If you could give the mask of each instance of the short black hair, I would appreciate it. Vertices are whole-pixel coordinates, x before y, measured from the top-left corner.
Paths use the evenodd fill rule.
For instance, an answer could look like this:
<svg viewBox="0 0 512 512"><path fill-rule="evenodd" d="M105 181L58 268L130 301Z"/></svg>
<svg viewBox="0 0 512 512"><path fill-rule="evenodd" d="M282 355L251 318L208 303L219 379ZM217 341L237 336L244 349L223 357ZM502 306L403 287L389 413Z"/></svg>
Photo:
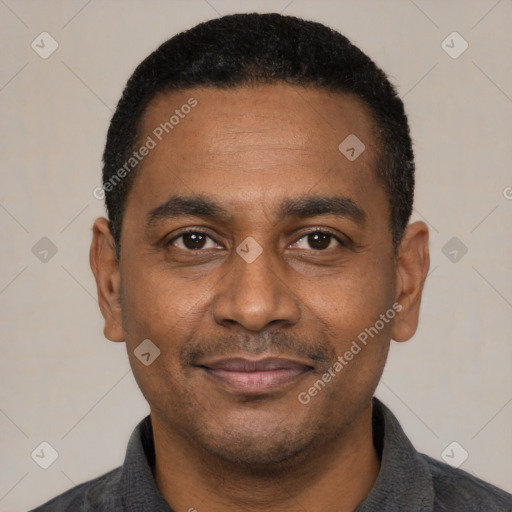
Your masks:
<svg viewBox="0 0 512 512"><path fill-rule="evenodd" d="M248 13L223 16L197 25L170 38L140 63L128 81L110 124L103 156L103 184L110 228L119 258L122 220L127 197L137 169L123 175L122 181L117 174L130 158L138 142L144 112L150 101L159 93L202 87L233 88L245 85L272 84L282 83L296 86L324 88L329 91L354 94L367 106L376 126L375 133L378 150L376 174L383 184L389 198L391 231L395 250L401 240L412 211L414 191L414 157L408 123L403 103L384 72L365 54L340 33L322 24L276 13L259 14Z"/></svg>

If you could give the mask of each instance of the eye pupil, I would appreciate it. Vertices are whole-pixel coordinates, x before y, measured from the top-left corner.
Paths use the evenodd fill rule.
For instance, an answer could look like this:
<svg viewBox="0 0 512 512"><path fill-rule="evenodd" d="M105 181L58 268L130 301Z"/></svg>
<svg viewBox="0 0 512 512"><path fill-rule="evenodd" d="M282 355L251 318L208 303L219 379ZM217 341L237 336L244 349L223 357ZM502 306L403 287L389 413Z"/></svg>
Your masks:
<svg viewBox="0 0 512 512"><path fill-rule="evenodd" d="M331 235L325 233L317 232L308 235L308 242L311 247L315 249L324 249L328 247L330 243Z"/></svg>
<svg viewBox="0 0 512 512"><path fill-rule="evenodd" d="M183 243L187 249L195 250L200 249L204 246L206 238L205 235L198 233L187 233L183 235Z"/></svg>

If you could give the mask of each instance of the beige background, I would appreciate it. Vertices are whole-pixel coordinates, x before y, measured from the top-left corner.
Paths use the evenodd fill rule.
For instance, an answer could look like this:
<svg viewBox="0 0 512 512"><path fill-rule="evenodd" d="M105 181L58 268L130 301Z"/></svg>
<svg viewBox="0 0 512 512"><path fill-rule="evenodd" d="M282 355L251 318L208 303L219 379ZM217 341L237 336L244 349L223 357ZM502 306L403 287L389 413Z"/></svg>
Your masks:
<svg viewBox="0 0 512 512"><path fill-rule="evenodd" d="M124 346L104 340L93 280L87 261L93 218L103 214L103 204L91 195L100 182L100 161L109 119L126 81L138 62L163 41L181 30L218 15L241 11L276 11L321 21L341 31L371 56L397 83L409 114L417 158L418 178L415 218L424 218L431 227L432 266L425 292L422 317L417 335L409 343L394 344L378 395L393 410L418 449L437 458L455 440L470 454L460 467L512 492L512 236L512 143L511 0L411 1L202 1L28 1L0 0L0 55L1 162L0 215L1 240L0 295L1 335L0 358L0 511L22 512L73 486L121 464L131 429L149 411L131 375ZM48 31L60 46L48 59L42 59L30 46L42 31ZM30 456L42 440L51 444L60 455L45 471ZM450 57L440 45L455 30L470 44L456 60ZM50 238L58 252L44 264L31 250L42 237ZM454 263L443 252L443 247L454 235L468 248L467 254Z"/></svg>

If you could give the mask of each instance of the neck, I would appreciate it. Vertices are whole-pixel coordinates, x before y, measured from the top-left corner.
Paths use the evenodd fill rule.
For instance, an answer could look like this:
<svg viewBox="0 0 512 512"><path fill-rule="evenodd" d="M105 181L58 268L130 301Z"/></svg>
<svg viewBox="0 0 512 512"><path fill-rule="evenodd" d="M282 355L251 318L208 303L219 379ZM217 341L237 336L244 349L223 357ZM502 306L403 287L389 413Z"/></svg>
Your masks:
<svg viewBox="0 0 512 512"><path fill-rule="evenodd" d="M175 511L198 511L220 512L241 509L251 512L287 512L300 509L324 512L335 510L342 512L354 510L368 495L378 475L380 462L373 444L372 431L372 408L370 404L348 428L344 435L322 447L317 447L278 467L261 468L257 471L220 460L194 445L188 440L171 431L157 415L152 413L156 460L155 475L158 488L167 502Z"/></svg>

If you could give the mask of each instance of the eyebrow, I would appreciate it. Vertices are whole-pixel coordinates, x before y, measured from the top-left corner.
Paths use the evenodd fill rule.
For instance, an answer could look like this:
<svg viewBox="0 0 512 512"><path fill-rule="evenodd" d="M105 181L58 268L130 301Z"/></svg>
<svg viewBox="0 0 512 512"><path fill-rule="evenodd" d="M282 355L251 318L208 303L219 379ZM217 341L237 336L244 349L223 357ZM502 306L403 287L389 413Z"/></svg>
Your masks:
<svg viewBox="0 0 512 512"><path fill-rule="evenodd" d="M290 217L305 218L323 215L330 215L349 219L361 225L366 221L367 216L363 209L354 201L348 197L338 196L304 196L296 198L286 198L280 205L277 211L277 221ZM178 218L182 216L193 216L222 221L229 221L234 217L228 210L215 200L199 196L191 196L173 195L165 202L149 211L146 217L146 229L150 229L157 223L162 220Z"/></svg>
<svg viewBox="0 0 512 512"><path fill-rule="evenodd" d="M322 215L330 215L348 218L359 224L363 224L366 219L366 214L362 208L357 205L355 201L347 197L339 196L304 196L299 198L285 199L281 205L278 214L279 218L294 217L302 218L311 217Z"/></svg>

